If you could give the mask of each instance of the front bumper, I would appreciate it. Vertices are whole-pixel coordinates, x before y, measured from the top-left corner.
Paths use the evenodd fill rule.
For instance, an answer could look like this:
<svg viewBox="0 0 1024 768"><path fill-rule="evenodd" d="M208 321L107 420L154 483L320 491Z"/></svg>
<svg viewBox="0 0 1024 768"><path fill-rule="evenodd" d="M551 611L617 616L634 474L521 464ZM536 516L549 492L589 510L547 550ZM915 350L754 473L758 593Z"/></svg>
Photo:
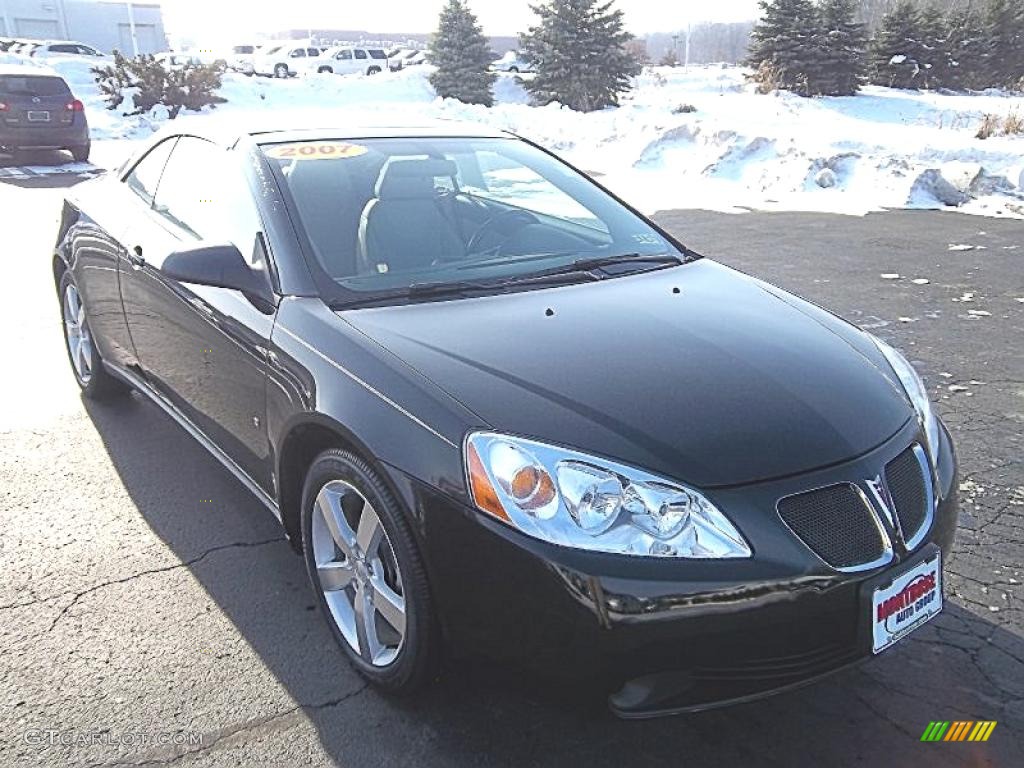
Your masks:
<svg viewBox="0 0 1024 768"><path fill-rule="evenodd" d="M698 561L647 559L571 550L531 539L395 471L392 480L414 512L449 651L479 652L565 682L597 682L610 693L613 710L627 718L701 709L754 698L805 683L871 656L869 614L863 597L869 586L937 546L948 561L958 517L956 457L948 433L943 429L934 489L937 505L931 527L921 544L878 569L846 574L828 567L786 529L774 510L778 498L832 483L870 479L912 442L921 440L916 423L909 423L898 435L866 455L842 465L788 479L706 492L713 502L728 513L754 547L754 557L747 560Z"/></svg>

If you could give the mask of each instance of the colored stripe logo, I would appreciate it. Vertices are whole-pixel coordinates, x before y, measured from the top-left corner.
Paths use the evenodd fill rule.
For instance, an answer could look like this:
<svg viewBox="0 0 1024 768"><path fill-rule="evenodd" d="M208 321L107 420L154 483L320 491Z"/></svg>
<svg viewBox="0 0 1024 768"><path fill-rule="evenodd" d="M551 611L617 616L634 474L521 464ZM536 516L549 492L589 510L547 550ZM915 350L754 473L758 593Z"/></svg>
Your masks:
<svg viewBox="0 0 1024 768"><path fill-rule="evenodd" d="M997 724L997 721L932 721L927 726L920 740L924 742L951 741L964 741L983 742L988 740Z"/></svg>

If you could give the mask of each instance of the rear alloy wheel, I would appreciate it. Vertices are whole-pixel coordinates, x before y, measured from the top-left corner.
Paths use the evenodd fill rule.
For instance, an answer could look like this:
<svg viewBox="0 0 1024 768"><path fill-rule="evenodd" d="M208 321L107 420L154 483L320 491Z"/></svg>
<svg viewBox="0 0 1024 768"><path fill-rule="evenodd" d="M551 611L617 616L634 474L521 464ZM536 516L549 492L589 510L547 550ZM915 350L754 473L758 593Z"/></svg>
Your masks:
<svg viewBox="0 0 1024 768"><path fill-rule="evenodd" d="M274 74L276 78L283 79L288 78L290 74L287 65L283 64L277 64L274 69Z"/></svg>
<svg viewBox="0 0 1024 768"><path fill-rule="evenodd" d="M332 450L320 455L309 472L303 494L303 546L310 578L320 606L338 642L356 669L371 681L388 692L410 693L427 680L433 672L435 638L429 593L422 563L409 526L390 491L371 467L360 458L345 451Z"/></svg>
<svg viewBox="0 0 1024 768"><path fill-rule="evenodd" d="M67 351L76 380L85 395L92 399L100 399L124 393L129 390L127 386L110 375L103 366L87 320L85 306L69 269L63 274L60 284L62 315Z"/></svg>
<svg viewBox="0 0 1024 768"><path fill-rule="evenodd" d="M371 66L367 71L368 76L369 75L373 75L377 74L381 72L380 68L375 66Z"/></svg>
<svg viewBox="0 0 1024 768"><path fill-rule="evenodd" d="M320 66L317 71L321 74L333 74L332 68L328 66Z"/></svg>

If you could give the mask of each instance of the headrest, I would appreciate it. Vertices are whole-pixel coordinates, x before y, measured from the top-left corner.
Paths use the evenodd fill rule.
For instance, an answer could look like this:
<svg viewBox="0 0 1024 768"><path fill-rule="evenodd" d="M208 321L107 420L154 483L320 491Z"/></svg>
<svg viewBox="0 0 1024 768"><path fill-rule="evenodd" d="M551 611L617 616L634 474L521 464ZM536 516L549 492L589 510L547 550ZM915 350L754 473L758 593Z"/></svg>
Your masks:
<svg viewBox="0 0 1024 768"><path fill-rule="evenodd" d="M453 178L457 173L457 166L453 161L442 159L427 158L429 159L393 159L388 161L380 172L375 188L375 196L379 199L395 199L428 197L433 195L436 178L443 177Z"/></svg>

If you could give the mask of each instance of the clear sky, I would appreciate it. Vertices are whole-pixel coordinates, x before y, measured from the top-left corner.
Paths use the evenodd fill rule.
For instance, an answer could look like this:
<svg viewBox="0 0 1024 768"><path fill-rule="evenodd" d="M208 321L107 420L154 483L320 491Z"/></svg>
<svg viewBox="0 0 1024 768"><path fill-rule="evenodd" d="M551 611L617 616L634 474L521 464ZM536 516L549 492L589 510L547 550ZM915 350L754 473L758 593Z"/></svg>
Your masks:
<svg viewBox="0 0 1024 768"><path fill-rule="evenodd" d="M168 31L172 34L208 41L237 42L258 31L310 27L353 29L375 32L430 32L436 28L437 17L444 0L372 0L361 2L354 0L161 0ZM688 22L709 21L736 21L756 18L757 0L616 0L616 6L624 11L629 30L635 34L676 31ZM535 18L528 0L469 0L488 35L514 35L528 28Z"/></svg>

